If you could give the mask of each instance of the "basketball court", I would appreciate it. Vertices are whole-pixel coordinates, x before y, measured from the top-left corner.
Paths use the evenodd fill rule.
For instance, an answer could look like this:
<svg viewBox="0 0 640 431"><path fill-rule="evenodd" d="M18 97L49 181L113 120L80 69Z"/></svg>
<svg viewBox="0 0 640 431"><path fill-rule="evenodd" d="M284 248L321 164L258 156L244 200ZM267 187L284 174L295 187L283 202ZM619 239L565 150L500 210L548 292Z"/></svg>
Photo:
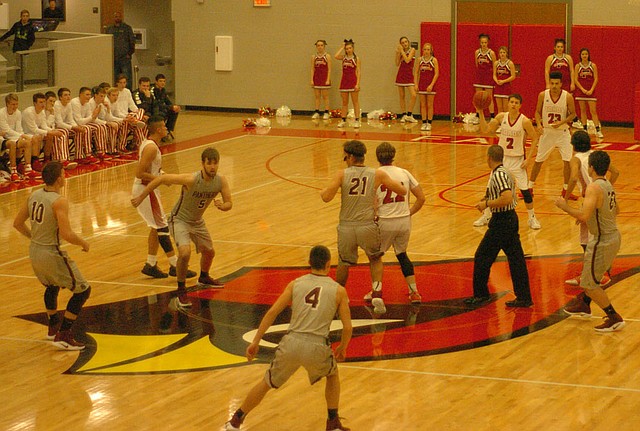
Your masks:
<svg viewBox="0 0 640 431"><path fill-rule="evenodd" d="M562 162L556 152L544 165L536 183L534 205L542 230L529 230L523 201L518 206L521 239L527 256L534 306L528 309L508 309L504 302L514 299L508 266L501 253L489 280L492 300L480 309L467 306L461 300L472 295L473 254L486 229L471 226L479 215L473 206L483 197L489 172L486 162L486 147L498 139L461 124L436 120L431 134L395 121L363 123L361 130L335 128L338 120L312 122L308 117L271 118L272 128L242 129L242 120L250 115L188 112L180 115L175 143L162 147L164 172L187 173L199 170L201 150L211 145L221 151L220 172L230 180L234 208L226 213L211 207L204 215L216 249L211 275L226 282L225 289L203 289L189 282L192 309L176 309L171 300L176 278L152 279L140 273L146 257L148 229L129 202L136 161L111 162L92 171L72 171L64 193L69 199L72 228L90 242L91 250L84 254L79 247L63 245L92 286L92 293L74 329L77 339L88 344L82 353L59 351L47 341L42 287L34 276L28 256L29 241L12 228L13 217L32 189L10 185L0 186L0 235L6 248L0 267L0 347L2 354L0 396L0 430L123 430L127 429L219 430L267 368L276 344L286 331L289 316L285 311L266 334L258 360L247 364L243 354L262 316L288 282L305 272L309 249L316 244L328 245L337 264L336 231L340 198L325 205L318 194L335 171L344 167L342 145L347 139L360 139L368 146L366 165L377 166L374 147L386 140L397 148L396 164L409 170L420 182L427 199L424 208L412 218L413 228L408 254L416 266L416 280L424 302L418 306L409 304L406 285L392 250L385 255L383 290L388 313L376 318L362 298L371 288L366 256L360 254L361 267L352 268L347 286L355 333L340 369L342 390L340 415L352 430L629 430L638 428L634 421L640 401L640 384L637 380L640 307L636 300L640 259L637 235L640 147L633 139L633 129L604 128L605 139L596 146L608 151L621 174L616 186L622 244L607 293L628 325L620 332L600 335L593 330L605 313L594 305L592 318L567 317L561 309L580 291L563 283L581 271L581 251L575 222L552 203L562 188ZM271 392L247 418L243 430L321 430L325 424L324 382L311 387L301 370L281 389ZM165 211L170 211L179 194L179 187L161 189ZM189 269L199 270L199 258L193 252ZM160 252L159 267L168 270L168 259ZM70 295L63 291L58 304L63 308ZM338 324L331 339L340 339Z"/></svg>

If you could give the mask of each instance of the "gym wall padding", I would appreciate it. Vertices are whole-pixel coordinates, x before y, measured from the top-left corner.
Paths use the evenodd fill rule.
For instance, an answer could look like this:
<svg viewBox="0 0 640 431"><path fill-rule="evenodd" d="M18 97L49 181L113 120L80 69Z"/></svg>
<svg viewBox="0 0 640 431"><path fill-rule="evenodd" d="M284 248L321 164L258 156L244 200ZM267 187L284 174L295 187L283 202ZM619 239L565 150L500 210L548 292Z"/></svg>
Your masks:
<svg viewBox="0 0 640 431"><path fill-rule="evenodd" d="M420 31L421 35L420 45L416 56L419 57L422 53L422 47L424 43L431 43L434 51L434 57L438 60L439 70L439 77L436 86L436 94L434 102L434 115L440 115L449 116L451 112L451 70L450 66L451 62L451 23L440 23L422 22ZM419 101L417 105L419 108Z"/></svg>

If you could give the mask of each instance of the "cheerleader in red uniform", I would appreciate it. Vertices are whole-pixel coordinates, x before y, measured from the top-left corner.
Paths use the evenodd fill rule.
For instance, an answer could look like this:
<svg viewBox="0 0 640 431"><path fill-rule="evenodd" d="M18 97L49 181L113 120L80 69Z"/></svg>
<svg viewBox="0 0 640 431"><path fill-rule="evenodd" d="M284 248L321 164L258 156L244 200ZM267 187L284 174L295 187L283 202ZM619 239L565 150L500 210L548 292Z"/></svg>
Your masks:
<svg viewBox="0 0 640 431"><path fill-rule="evenodd" d="M435 86L439 76L439 65L437 60L433 55L433 46L429 43L424 43L422 50L422 55L419 60L419 64L415 73L415 87L420 97L422 125L421 128L422 131L431 131L434 110Z"/></svg>
<svg viewBox="0 0 640 431"><path fill-rule="evenodd" d="M412 112L416 99L416 92L414 82L415 49L411 47L407 37L401 37L396 50L395 60L398 70L395 83L398 88L400 100L400 105L402 112L401 122L405 122L416 123L417 121L413 116ZM410 102L407 108L405 101L405 88L408 88L410 92Z"/></svg>
<svg viewBox="0 0 640 431"><path fill-rule="evenodd" d="M349 95L350 95L354 108L355 119L354 128L360 128L360 109L359 100L361 60L356 55L354 51L354 41L345 39L341 48L335 55L335 59L342 61L342 76L340 86L340 90L342 99L341 120L338 124L339 128L345 127L348 108Z"/></svg>
<svg viewBox="0 0 640 431"><path fill-rule="evenodd" d="M479 35L480 48L475 51L475 57L476 75L474 83L475 93L486 91L491 100L489 111L493 119L494 113L493 90L494 86L493 75L493 65L496 59L496 56L493 50L488 47L489 41L489 35L483 33ZM476 115L474 124L479 124L478 114Z"/></svg>
<svg viewBox="0 0 640 431"><path fill-rule="evenodd" d="M588 103L589 110L596 129L596 136L601 139L604 137L601 131L601 126L596 108L597 97L595 91L598 81L598 70L596 64L590 61L590 51L586 48L580 50L580 61L575 67L576 85L575 100L579 102L581 122L585 131L587 131L587 112L586 108Z"/></svg>
<svg viewBox="0 0 640 431"><path fill-rule="evenodd" d="M331 57L325 52L326 44L326 40L318 40L315 44L317 52L311 58L311 85L314 89L315 101L315 111L311 119L320 119L320 109L321 99L324 100L325 110L322 118L327 121L330 117L329 112L329 90L331 86L330 78L331 74Z"/></svg>
<svg viewBox="0 0 640 431"><path fill-rule="evenodd" d="M508 51L507 47L503 46L499 48L498 60L494 61L493 70L493 79L496 84L494 93L495 95L498 113L508 111L508 103L509 97L513 92L511 88L511 83L516 77L516 72L514 64L508 57Z"/></svg>

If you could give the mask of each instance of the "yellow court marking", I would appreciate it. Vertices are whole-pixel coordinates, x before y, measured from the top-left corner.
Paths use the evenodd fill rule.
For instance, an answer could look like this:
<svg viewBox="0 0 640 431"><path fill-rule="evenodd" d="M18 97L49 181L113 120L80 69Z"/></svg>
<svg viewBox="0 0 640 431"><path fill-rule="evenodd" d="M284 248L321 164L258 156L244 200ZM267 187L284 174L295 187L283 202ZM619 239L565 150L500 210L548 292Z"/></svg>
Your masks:
<svg viewBox="0 0 640 431"><path fill-rule="evenodd" d="M120 362L134 359L162 349L178 341L186 336L186 334L156 335L123 335L103 334L87 333L96 340L97 350L93 357L77 371L80 372L101 367Z"/></svg>
<svg viewBox="0 0 640 431"><path fill-rule="evenodd" d="M86 371L86 373L140 373L183 371L198 369L204 369L247 362L244 356L234 355L226 352L212 345L208 337L204 337L194 342L183 347L161 355L128 364L106 368L102 368L95 371ZM132 339L139 338L135 336L131 336ZM135 340L131 340L132 344Z"/></svg>

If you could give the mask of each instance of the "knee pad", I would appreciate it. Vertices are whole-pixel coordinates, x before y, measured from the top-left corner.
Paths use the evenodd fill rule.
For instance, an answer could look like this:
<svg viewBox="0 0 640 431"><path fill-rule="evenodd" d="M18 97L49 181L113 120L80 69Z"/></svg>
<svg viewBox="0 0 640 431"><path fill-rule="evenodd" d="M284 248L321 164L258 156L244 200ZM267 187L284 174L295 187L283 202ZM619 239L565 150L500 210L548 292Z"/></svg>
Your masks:
<svg viewBox="0 0 640 431"><path fill-rule="evenodd" d="M521 190L525 203L532 203L533 201L533 197L531 193L530 189L523 189L525 190Z"/></svg>
<svg viewBox="0 0 640 431"><path fill-rule="evenodd" d="M84 304L90 296L91 287L88 287L85 291L78 293L74 293L70 299L67 305L67 311L77 316L80 312Z"/></svg>
<svg viewBox="0 0 640 431"><path fill-rule="evenodd" d="M158 239L160 245L165 253L173 252L173 246L171 241L168 226L163 228L157 229Z"/></svg>
<svg viewBox="0 0 640 431"><path fill-rule="evenodd" d="M400 264L402 273L406 277L415 275L414 274L414 267L412 263L405 252L404 252L397 255L396 256Z"/></svg>
<svg viewBox="0 0 640 431"><path fill-rule="evenodd" d="M57 286L46 286L44 297L45 306L47 310L57 310L57 301L58 295L60 288Z"/></svg>

